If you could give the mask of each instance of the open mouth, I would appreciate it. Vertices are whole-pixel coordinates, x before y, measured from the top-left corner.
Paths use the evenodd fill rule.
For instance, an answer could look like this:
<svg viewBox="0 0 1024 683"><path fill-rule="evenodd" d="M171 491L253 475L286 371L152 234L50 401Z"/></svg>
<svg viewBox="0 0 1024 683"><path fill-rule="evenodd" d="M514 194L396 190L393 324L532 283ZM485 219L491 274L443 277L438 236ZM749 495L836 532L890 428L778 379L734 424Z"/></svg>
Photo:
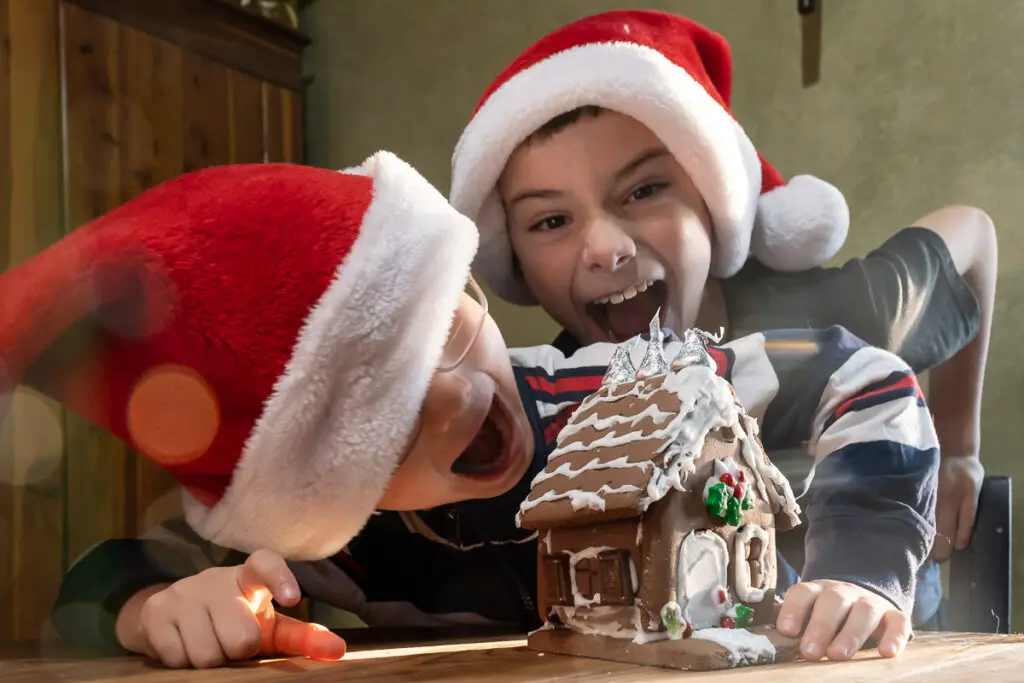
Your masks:
<svg viewBox="0 0 1024 683"><path fill-rule="evenodd" d="M648 280L623 291L600 298L588 304L586 310L591 319L606 336L608 341L615 343L621 343L639 334L647 332L651 321L660 308L662 312L662 323L666 312L668 288L664 280Z"/></svg>
<svg viewBox="0 0 1024 683"><path fill-rule="evenodd" d="M474 438L450 468L453 473L464 476L482 479L491 479L499 477L505 473L512 464L515 442L512 420L501 400L495 392L488 414Z"/></svg>

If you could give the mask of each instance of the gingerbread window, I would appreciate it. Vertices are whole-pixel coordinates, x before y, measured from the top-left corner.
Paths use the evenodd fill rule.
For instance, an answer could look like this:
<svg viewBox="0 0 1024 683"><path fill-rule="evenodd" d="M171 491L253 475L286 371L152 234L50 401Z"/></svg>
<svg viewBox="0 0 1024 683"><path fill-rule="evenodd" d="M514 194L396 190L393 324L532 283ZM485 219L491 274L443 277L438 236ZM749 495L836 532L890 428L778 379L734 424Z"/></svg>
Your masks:
<svg viewBox="0 0 1024 683"><path fill-rule="evenodd" d="M739 528L735 536L732 567L733 567L733 587L742 602L759 602L763 599L771 571L772 551L768 532L754 524L747 524Z"/></svg>
<svg viewBox="0 0 1024 683"><path fill-rule="evenodd" d="M602 604L632 605L634 601L634 591L629 553L624 550L603 551L598 558L602 600Z"/></svg>
<svg viewBox="0 0 1024 683"><path fill-rule="evenodd" d="M756 589L764 589L766 584L766 569L763 565L764 557L764 542L760 537L755 537L745 544L746 561L748 570L750 587Z"/></svg>
<svg viewBox="0 0 1024 683"><path fill-rule="evenodd" d="M543 583L546 601L551 605L570 605L574 603L569 571L569 558L565 555L544 555L543 560Z"/></svg>
<svg viewBox="0 0 1024 683"><path fill-rule="evenodd" d="M621 550L602 551L597 557L580 559L575 564L574 570L577 590L584 599L593 600L600 594L600 604L615 605L632 605L634 600L634 594L629 555L627 551Z"/></svg>
<svg viewBox="0 0 1024 683"><path fill-rule="evenodd" d="M597 558L585 558L577 561L574 567L576 586L579 593L584 599L593 600L596 594L601 593L600 566Z"/></svg>

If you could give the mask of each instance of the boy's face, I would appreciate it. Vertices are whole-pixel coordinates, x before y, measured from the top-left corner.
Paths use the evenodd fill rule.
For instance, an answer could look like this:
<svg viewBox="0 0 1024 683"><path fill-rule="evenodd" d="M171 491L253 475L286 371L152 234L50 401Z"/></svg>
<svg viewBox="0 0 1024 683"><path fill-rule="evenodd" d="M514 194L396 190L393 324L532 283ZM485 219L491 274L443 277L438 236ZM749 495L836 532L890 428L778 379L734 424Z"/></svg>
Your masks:
<svg viewBox="0 0 1024 683"><path fill-rule="evenodd" d="M706 207L687 173L648 128L628 116L602 109L596 114L585 114L563 128L550 133L543 130L514 151L497 186L507 214L509 237L528 287L545 311L584 344L605 341L619 343L645 331L659 306L663 325L679 331L693 325L700 307L710 267L710 220Z"/></svg>
<svg viewBox="0 0 1024 683"><path fill-rule="evenodd" d="M435 373L423 403L412 442L377 508L386 510L418 510L463 500L494 497L506 492L523 478L532 459L533 449L532 433L519 397L503 337L476 297L464 292L454 319L442 365L454 358L454 362L469 348L468 355L451 371Z"/></svg>

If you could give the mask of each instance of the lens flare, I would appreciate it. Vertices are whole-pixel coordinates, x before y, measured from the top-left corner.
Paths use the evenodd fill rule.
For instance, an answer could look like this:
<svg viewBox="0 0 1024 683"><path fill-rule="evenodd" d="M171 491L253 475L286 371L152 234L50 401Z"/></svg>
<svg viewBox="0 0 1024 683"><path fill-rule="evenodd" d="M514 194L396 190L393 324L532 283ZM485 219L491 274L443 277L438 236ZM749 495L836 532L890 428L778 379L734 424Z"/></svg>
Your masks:
<svg viewBox="0 0 1024 683"><path fill-rule="evenodd" d="M127 405L127 426L132 439L139 449L159 464L166 466L182 465L201 457L212 444L220 425L219 405L216 394L198 373L186 367L166 365L148 372L137 384Z"/></svg>

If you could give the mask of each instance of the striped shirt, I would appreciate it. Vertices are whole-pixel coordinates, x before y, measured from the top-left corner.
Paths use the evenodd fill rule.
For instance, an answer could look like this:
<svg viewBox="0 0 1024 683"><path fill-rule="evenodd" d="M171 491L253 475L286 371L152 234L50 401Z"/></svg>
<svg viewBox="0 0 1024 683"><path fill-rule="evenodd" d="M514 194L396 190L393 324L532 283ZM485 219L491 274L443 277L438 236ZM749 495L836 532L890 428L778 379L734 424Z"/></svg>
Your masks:
<svg viewBox="0 0 1024 683"><path fill-rule="evenodd" d="M841 579L866 587L909 613L913 602L915 574L928 554L933 536L939 448L931 418L912 370L895 355L868 346L838 326L823 330L794 330L757 333L710 350L721 376L730 381L747 412L759 420L763 445L800 495L805 517L803 579ZM290 563L305 595L356 614L369 625L427 626L457 623L505 623L531 629L540 624L534 601L537 564L535 534L515 526L515 514L574 407L599 387L615 345L595 343L567 356L549 345L510 351L518 388L535 436L534 464L517 486L498 498L462 502L416 513L377 513L342 554L317 562ZM211 546L176 519L137 539L110 540L97 546L68 571L52 619L66 642L109 649L113 642L113 620L126 598L143 587L184 577L209 566L239 563L245 556ZM671 359L679 352L680 340L666 330L666 356ZM780 589L795 580L780 573ZM82 610L89 610L85 629Z"/></svg>

